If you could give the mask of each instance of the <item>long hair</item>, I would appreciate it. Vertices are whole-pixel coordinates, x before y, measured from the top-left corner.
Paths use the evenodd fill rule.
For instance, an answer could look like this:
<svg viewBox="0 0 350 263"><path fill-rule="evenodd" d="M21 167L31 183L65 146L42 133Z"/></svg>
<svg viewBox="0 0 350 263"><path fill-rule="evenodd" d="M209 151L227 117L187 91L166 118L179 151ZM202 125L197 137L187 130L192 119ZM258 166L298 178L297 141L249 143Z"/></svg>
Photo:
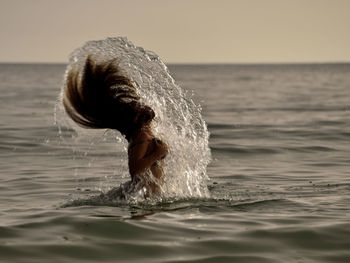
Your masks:
<svg viewBox="0 0 350 263"><path fill-rule="evenodd" d="M118 66L115 59L105 62L97 62L89 55L86 60L82 73L80 74L76 67L73 67L68 73L63 95L63 105L68 115L79 125L86 128L107 128L116 129L128 138L133 125L133 120L136 115L133 105L139 101L139 97L136 92L135 88L130 80L122 74L121 70Z"/></svg>

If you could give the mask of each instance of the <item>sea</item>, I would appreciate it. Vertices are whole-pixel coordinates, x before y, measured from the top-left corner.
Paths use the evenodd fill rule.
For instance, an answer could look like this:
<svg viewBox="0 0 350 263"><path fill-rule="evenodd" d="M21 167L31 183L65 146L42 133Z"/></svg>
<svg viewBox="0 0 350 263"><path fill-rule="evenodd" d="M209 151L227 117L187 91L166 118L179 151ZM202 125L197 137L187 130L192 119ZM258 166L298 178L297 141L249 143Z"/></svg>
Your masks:
<svg viewBox="0 0 350 263"><path fill-rule="evenodd" d="M169 72L175 81L197 105L201 105L201 115L209 133L210 162L206 168L205 195L178 195L153 201L96 202L97 197L129 179L127 172L126 145L114 130L76 130L63 121L60 99L66 64L5 64L0 65L0 262L126 262L130 263L221 262L350 262L350 63L313 64L169 64ZM188 159L186 150L168 154L180 154Z"/></svg>

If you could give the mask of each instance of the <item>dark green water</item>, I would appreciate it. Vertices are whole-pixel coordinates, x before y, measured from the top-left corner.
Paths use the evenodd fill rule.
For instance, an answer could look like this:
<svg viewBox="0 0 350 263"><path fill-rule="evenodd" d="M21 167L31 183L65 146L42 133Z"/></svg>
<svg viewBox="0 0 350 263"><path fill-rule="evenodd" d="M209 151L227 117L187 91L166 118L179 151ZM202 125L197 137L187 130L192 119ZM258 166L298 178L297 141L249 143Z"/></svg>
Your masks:
<svg viewBox="0 0 350 263"><path fill-rule="evenodd" d="M78 134L68 128L63 128L61 137L54 122L54 107L61 86L65 65L19 65L1 64L0 69L0 173L0 262L350 262L350 256L350 87L350 64L318 65L170 65L170 71L180 86L195 91L195 98L203 107L203 115L211 134L209 142L213 159L207 170L211 180L207 182L210 198L173 198L159 202L128 203L112 202L97 202L95 196L126 180L125 169L125 153L110 133Z"/></svg>

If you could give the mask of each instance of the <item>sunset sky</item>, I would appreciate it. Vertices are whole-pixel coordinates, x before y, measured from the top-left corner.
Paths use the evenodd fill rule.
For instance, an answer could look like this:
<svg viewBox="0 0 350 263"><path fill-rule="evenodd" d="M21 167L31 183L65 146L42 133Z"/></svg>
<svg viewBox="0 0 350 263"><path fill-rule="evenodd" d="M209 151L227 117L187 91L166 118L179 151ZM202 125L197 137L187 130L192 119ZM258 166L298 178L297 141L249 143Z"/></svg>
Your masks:
<svg viewBox="0 0 350 263"><path fill-rule="evenodd" d="M136 45L155 52L167 63L269 63L292 62L350 62L350 1L346 0L146 0L0 0L0 31L1 39L0 62L67 62L69 53L89 40L103 39L107 37L125 36Z"/></svg>

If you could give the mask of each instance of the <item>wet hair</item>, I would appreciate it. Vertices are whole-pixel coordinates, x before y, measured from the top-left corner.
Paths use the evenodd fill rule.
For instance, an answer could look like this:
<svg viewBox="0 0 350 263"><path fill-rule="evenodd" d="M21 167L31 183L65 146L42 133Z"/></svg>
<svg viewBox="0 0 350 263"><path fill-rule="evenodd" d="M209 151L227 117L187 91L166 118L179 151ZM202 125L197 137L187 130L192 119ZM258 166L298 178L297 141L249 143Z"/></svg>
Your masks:
<svg viewBox="0 0 350 263"><path fill-rule="evenodd" d="M135 88L130 79L123 75L115 59L105 62L96 62L90 54L86 59L85 65L81 74L75 66L68 73L63 95L63 105L68 115L79 125L86 128L109 128L118 130L129 140L133 130L142 124L142 122L148 121L154 118L154 112L150 107L141 104Z"/></svg>
<svg viewBox="0 0 350 263"><path fill-rule="evenodd" d="M139 102L134 101L130 103L131 106L135 112L134 123L134 129L137 129L141 127L141 126L150 122L154 119L155 115L155 114L152 108Z"/></svg>

